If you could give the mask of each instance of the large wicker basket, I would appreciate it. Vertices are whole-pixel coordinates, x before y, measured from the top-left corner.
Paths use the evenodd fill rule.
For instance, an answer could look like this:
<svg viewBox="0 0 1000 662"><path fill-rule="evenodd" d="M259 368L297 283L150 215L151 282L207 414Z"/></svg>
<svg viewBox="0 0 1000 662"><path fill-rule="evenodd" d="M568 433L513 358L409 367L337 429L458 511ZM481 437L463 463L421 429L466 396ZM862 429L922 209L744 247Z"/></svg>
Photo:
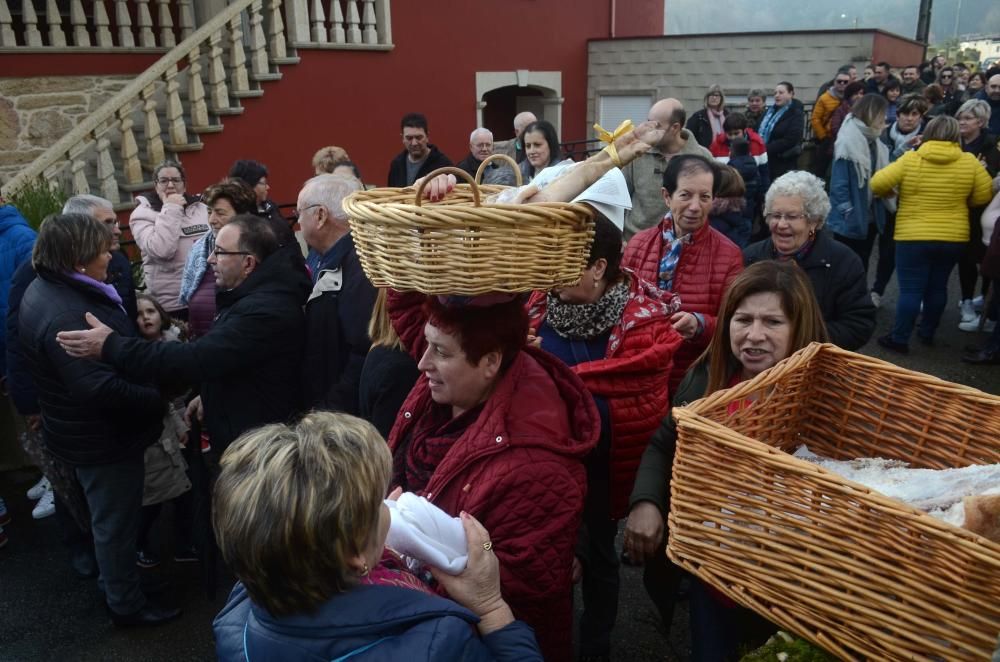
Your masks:
<svg viewBox="0 0 1000 662"><path fill-rule="evenodd" d="M420 191L413 188L379 188L354 193L343 202L363 269L373 285L436 294L478 295L488 292L524 292L572 285L579 281L593 240L593 212L586 205L564 203L512 204L483 204L482 198L505 187L476 185L465 172L456 168L442 168L428 175L425 182L440 174L451 173L470 181L459 185L443 202L421 202Z"/></svg>
<svg viewBox="0 0 1000 662"><path fill-rule="evenodd" d="M674 411L679 433L671 487L669 555L671 559L737 601L843 658L988 660L1000 633L1000 546L788 454L805 442L813 452L833 458L878 457L898 459L929 469L1000 463L1000 398L833 347L814 343L758 377Z"/></svg>

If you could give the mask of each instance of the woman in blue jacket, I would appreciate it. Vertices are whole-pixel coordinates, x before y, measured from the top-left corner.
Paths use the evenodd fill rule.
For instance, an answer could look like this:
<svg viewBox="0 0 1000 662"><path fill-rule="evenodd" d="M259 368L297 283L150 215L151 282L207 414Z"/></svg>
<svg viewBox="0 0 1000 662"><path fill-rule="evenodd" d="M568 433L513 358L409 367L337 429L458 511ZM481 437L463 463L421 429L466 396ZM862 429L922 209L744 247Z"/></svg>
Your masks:
<svg viewBox="0 0 1000 662"><path fill-rule="evenodd" d="M224 662L308 661L441 660L542 660L531 628L515 619L500 592L498 563L486 530L471 516L461 513L468 544L468 566L456 577L432 569L433 576L456 602L437 596L403 568L386 564L391 555L383 551L391 517L383 500L391 477L392 461L387 445L371 424L343 413L312 412L293 427L276 423L247 433L226 449L213 501L214 527L221 554L240 580L214 623L218 658Z"/></svg>
<svg viewBox="0 0 1000 662"><path fill-rule="evenodd" d="M870 187L871 176L890 162L888 148L879 138L885 125L886 99L880 95L870 94L863 97L853 106L852 111L843 124L836 139L830 185L830 198L831 208L827 222L836 239L848 246L859 256L866 272L876 236L885 231L886 211L884 201L873 197Z"/></svg>

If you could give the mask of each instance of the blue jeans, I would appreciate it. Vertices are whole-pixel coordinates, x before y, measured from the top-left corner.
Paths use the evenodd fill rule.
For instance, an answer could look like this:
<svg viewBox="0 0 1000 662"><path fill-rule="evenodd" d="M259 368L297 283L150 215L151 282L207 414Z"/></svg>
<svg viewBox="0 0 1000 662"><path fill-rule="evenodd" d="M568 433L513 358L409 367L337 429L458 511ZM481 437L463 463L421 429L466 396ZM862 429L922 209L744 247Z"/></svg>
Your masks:
<svg viewBox="0 0 1000 662"><path fill-rule="evenodd" d="M927 340L932 340L947 302L947 284L951 273L966 248L966 243L934 241L896 241L896 270L900 289L895 320L891 334L892 340L898 343L908 344L922 302L923 308L918 335Z"/></svg>

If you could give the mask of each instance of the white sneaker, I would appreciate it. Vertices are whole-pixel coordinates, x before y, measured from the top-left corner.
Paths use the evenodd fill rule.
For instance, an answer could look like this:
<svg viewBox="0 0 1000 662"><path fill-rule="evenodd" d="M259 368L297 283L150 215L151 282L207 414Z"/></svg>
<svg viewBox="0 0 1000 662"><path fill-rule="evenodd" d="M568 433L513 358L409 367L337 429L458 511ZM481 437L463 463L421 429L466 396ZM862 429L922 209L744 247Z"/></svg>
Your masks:
<svg viewBox="0 0 1000 662"><path fill-rule="evenodd" d="M42 519L55 514L54 493L50 488L42 496L32 511L32 517L35 519Z"/></svg>
<svg viewBox="0 0 1000 662"><path fill-rule="evenodd" d="M45 492L51 490L51 485L47 478L43 476L35 485L28 490L26 494L27 498L34 501L39 499L43 496Z"/></svg>
<svg viewBox="0 0 1000 662"><path fill-rule="evenodd" d="M960 302L960 308L961 322L963 323L972 322L978 318L975 312L972 301L971 299L967 299Z"/></svg>
<svg viewBox="0 0 1000 662"><path fill-rule="evenodd" d="M873 303L876 309L880 308L882 300L882 296L875 291L871 291L870 295Z"/></svg>
<svg viewBox="0 0 1000 662"><path fill-rule="evenodd" d="M962 322L958 325L960 330L968 332L974 332L979 331L980 318L978 315L970 322ZM995 330L997 322L993 320L987 320L983 328L983 333L991 333Z"/></svg>
<svg viewBox="0 0 1000 662"><path fill-rule="evenodd" d="M972 304L974 309L977 313L981 313L984 306L984 297L981 295L972 298Z"/></svg>

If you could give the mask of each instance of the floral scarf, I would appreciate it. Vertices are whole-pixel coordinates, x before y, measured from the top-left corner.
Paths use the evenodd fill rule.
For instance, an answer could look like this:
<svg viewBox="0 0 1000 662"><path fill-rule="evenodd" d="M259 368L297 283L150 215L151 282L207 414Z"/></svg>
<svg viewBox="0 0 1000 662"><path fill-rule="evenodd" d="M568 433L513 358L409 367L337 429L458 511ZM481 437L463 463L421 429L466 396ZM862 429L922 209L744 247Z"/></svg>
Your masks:
<svg viewBox="0 0 1000 662"><path fill-rule="evenodd" d="M624 280L609 287L598 301L591 304L571 304L563 302L555 293L550 292L547 296L547 310L546 321L552 329L562 337L590 339L605 333L618 323L629 299L629 288Z"/></svg>

